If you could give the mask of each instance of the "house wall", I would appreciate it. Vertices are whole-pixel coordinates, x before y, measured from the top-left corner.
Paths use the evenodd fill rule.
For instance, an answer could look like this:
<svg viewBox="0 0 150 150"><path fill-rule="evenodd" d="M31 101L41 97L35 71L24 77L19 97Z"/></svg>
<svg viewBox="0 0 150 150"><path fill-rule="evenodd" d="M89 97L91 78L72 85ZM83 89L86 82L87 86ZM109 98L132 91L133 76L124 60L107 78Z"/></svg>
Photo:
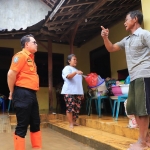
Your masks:
<svg viewBox="0 0 150 150"><path fill-rule="evenodd" d="M150 16L149 18L150 11L150 7L149 9L150 4L150 0L141 0L142 8L143 13L144 17L144 28L150 31Z"/></svg>

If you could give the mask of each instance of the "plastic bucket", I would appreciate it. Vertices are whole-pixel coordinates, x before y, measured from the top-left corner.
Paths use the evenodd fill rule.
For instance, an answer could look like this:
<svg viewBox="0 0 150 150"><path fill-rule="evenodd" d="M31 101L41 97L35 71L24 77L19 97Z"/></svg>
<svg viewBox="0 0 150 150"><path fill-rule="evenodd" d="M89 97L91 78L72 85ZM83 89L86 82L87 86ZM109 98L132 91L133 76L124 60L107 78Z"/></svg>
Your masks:
<svg viewBox="0 0 150 150"><path fill-rule="evenodd" d="M115 96L123 95L122 94L121 87L119 86L112 86L111 89L112 87L112 92L114 95Z"/></svg>
<svg viewBox="0 0 150 150"><path fill-rule="evenodd" d="M120 85L120 87L123 95L124 94L128 94L129 88L129 84L122 84L124 85Z"/></svg>

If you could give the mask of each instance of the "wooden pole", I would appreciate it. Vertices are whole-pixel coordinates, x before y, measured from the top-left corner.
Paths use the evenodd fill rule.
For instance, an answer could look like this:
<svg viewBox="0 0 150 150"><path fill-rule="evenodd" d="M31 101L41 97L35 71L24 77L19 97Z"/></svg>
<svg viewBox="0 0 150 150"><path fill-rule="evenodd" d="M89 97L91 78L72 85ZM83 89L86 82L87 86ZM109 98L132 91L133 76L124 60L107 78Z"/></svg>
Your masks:
<svg viewBox="0 0 150 150"><path fill-rule="evenodd" d="M73 41L71 39L70 44L70 54L73 54L74 52L73 45Z"/></svg>
<svg viewBox="0 0 150 150"><path fill-rule="evenodd" d="M75 28L74 28L73 32L70 32L70 54L73 54L74 52L73 45L75 36L79 25L80 24L76 24Z"/></svg>
<svg viewBox="0 0 150 150"><path fill-rule="evenodd" d="M52 92L53 86L53 82L52 78L53 80L52 75L52 42L49 38L48 41L48 79L49 85L48 83L49 87L49 111L52 112L53 110L53 97Z"/></svg>
<svg viewBox="0 0 150 150"><path fill-rule="evenodd" d="M48 47L43 44L42 42L38 41L38 45L39 44L45 48L48 52L48 80L49 84L48 82L49 90L49 111L52 112L53 110L53 97L52 92L53 84L52 80L53 82L52 78L53 80L52 75L52 43L50 39L48 41Z"/></svg>

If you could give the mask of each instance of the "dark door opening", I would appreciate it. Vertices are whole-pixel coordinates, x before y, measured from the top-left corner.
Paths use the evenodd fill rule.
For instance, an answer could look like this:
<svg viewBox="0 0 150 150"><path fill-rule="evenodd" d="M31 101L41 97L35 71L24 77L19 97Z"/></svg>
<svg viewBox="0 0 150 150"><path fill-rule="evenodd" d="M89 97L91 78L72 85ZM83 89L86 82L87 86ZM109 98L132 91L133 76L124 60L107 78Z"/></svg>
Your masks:
<svg viewBox="0 0 150 150"><path fill-rule="evenodd" d="M14 49L12 48L0 47L0 93L1 95L5 95L6 96L5 105L5 110L7 107L8 103L8 99L7 99L9 95L9 91L7 81L7 74L11 63L12 57L14 53ZM1 111L1 107L0 109Z"/></svg>
<svg viewBox="0 0 150 150"><path fill-rule="evenodd" d="M39 76L40 82L40 87L48 87L48 53L46 52L36 52L35 55L35 62L37 66L37 72ZM53 70L52 71L53 75L52 73L53 79L53 87L55 87L55 86L63 81L62 76L62 70L64 66L64 54L52 53Z"/></svg>
<svg viewBox="0 0 150 150"><path fill-rule="evenodd" d="M64 113L65 111L65 101L63 99L63 95L60 94L60 93L62 86L63 81L62 76L62 71L64 67L64 54L52 53L52 61L53 67L52 65L53 70L52 71L53 87L55 87L56 91L55 93L56 95L56 109L57 113ZM48 53L46 52L36 52L35 55L35 60L37 67L37 71L39 76L40 82L40 87L48 87Z"/></svg>
<svg viewBox="0 0 150 150"><path fill-rule="evenodd" d="M105 46L103 46L98 48L97 48L91 51L90 54L90 71L93 72L97 73L99 75L103 78L111 77L110 61L110 55L108 51L106 50Z"/></svg>
<svg viewBox="0 0 150 150"><path fill-rule="evenodd" d="M106 79L107 77L111 77L110 61L110 55L108 51L106 50L105 46L104 46L97 48L91 51L90 54L90 72L96 73L102 77L100 78ZM104 109L102 109L102 112L105 113L110 114L111 112L111 108L108 100L104 100L103 103ZM96 113L95 106L93 102L92 106L93 110L93 113Z"/></svg>

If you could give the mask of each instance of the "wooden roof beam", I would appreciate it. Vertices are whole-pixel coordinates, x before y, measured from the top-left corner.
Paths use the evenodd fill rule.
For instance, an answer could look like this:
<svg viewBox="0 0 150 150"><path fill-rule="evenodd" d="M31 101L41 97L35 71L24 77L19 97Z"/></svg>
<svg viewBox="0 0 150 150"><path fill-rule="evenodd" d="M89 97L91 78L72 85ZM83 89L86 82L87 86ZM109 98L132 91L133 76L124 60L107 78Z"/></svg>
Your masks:
<svg viewBox="0 0 150 150"><path fill-rule="evenodd" d="M95 12L107 2L107 0L98 0L94 5L93 7L92 7L84 14L69 28L67 30L61 37L60 39L61 39L65 36L64 35L69 33L71 29L75 27L77 25L75 24L80 24L84 19L91 15Z"/></svg>
<svg viewBox="0 0 150 150"><path fill-rule="evenodd" d="M54 27L49 26L48 28L49 32L51 30L60 30L66 28L70 27L68 26L70 25L62 25L58 26L52 26Z"/></svg>
<svg viewBox="0 0 150 150"><path fill-rule="evenodd" d="M50 13L45 22L44 25L48 22L50 21L48 20L51 20L60 8L65 1L66 0L60 0L60 1L53 11Z"/></svg>
<svg viewBox="0 0 150 150"><path fill-rule="evenodd" d="M53 7L54 7L54 3L50 2L52 1L46 0L46 2L52 6Z"/></svg>
<svg viewBox="0 0 150 150"><path fill-rule="evenodd" d="M86 10L82 10L80 9L78 10L68 11L57 13L56 12L55 17L64 16L69 15L82 13L86 12Z"/></svg>
<svg viewBox="0 0 150 150"><path fill-rule="evenodd" d="M134 3L132 4L127 4L115 6L109 6L100 8L100 12L102 10L114 9L121 8L130 7L141 4L139 3Z"/></svg>
<svg viewBox="0 0 150 150"><path fill-rule="evenodd" d="M41 33L45 35L53 36L54 37L59 38L56 34L49 32L49 31L42 28L40 31L40 33Z"/></svg>
<svg viewBox="0 0 150 150"><path fill-rule="evenodd" d="M117 10L117 12L107 13L97 15L89 16L88 18L102 17L105 16L103 17L110 15L115 15L125 13L127 12L127 10L123 10L118 12Z"/></svg>
<svg viewBox="0 0 150 150"><path fill-rule="evenodd" d="M95 26L96 25L89 27L87 27L83 28L85 27L78 29L78 32L76 33L80 33L80 32L88 30L89 32L89 30L93 30L101 27L98 27L102 24L109 22L110 20L113 21L117 19L115 18L107 20L105 20L100 22L96 21L98 22L90 22L93 24L98 24ZM56 34L62 34L66 31L57 31ZM80 23L80 25L81 25L81 24Z"/></svg>
<svg viewBox="0 0 150 150"><path fill-rule="evenodd" d="M50 6L54 7L56 5L49 0L40 0L43 2L51 8Z"/></svg>
<svg viewBox="0 0 150 150"><path fill-rule="evenodd" d="M48 29L49 31L54 30L60 30L65 28L69 28L69 25L60 25L58 26L52 26L54 27L49 26ZM98 24L100 22L96 21L92 21L88 22L83 22L79 24L84 26L88 25L93 24ZM71 29L73 29L72 27Z"/></svg>
<svg viewBox="0 0 150 150"><path fill-rule="evenodd" d="M54 2L52 3L55 3L59 0L50 0Z"/></svg>
<svg viewBox="0 0 150 150"><path fill-rule="evenodd" d="M78 20L75 18L71 18L73 19L66 19L52 22L49 22L45 23L45 26L49 27L50 25L61 24L67 22L72 22Z"/></svg>
<svg viewBox="0 0 150 150"><path fill-rule="evenodd" d="M76 25L72 32L70 32L70 42L69 40L70 48L70 54L73 54L74 52L73 45L75 37L79 24L76 24Z"/></svg>
<svg viewBox="0 0 150 150"><path fill-rule="evenodd" d="M63 9L72 7L86 5L93 4L97 1L95 0L88 0L90 1L82 2L77 2L71 3L67 5L61 6L61 8L59 9Z"/></svg>
<svg viewBox="0 0 150 150"><path fill-rule="evenodd" d="M48 41L46 40L50 39L54 41L60 41L59 38L54 37L49 35L42 34L38 34L40 35L35 36L37 40L43 41L41 40Z"/></svg>
<svg viewBox="0 0 150 150"><path fill-rule="evenodd" d="M27 33L29 31L24 31L20 32L14 31L16 32L8 32L0 33L0 35L11 35L12 37L16 35L23 34ZM32 31L32 33L33 33L33 32Z"/></svg>
<svg viewBox="0 0 150 150"><path fill-rule="evenodd" d="M60 1L53 11L50 15L49 17L51 21L52 19L57 12L63 4L65 1L66 0L60 0Z"/></svg>
<svg viewBox="0 0 150 150"><path fill-rule="evenodd" d="M94 26L90 27L86 28L88 27L84 28L82 28L78 29L78 33L83 31L90 30L100 27L98 26ZM63 31L60 31L56 32L56 34L63 34L65 32Z"/></svg>

